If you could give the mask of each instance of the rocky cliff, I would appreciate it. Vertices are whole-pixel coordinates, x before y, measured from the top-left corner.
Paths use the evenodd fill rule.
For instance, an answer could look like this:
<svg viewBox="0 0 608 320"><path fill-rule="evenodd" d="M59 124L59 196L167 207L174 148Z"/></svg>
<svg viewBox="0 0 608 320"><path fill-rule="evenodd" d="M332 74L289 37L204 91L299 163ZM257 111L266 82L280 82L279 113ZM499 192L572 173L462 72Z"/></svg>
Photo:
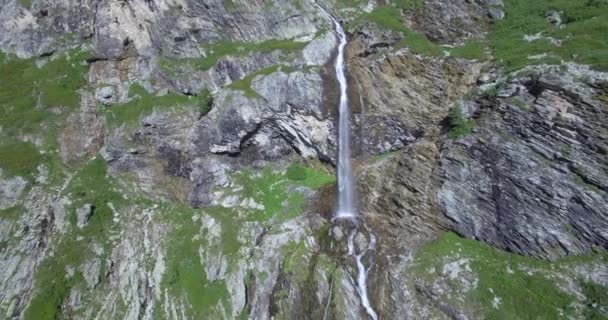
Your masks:
<svg viewBox="0 0 608 320"><path fill-rule="evenodd" d="M367 292L379 319L600 319L608 317L608 46L608 5L607 1L441 0L341 1L269 0L0 0L0 319L367 319L368 313L362 305L355 254L367 270ZM355 171L361 219L356 224L331 222L335 201L338 89L332 65L338 44L329 13L338 18L348 33L347 62Z"/></svg>

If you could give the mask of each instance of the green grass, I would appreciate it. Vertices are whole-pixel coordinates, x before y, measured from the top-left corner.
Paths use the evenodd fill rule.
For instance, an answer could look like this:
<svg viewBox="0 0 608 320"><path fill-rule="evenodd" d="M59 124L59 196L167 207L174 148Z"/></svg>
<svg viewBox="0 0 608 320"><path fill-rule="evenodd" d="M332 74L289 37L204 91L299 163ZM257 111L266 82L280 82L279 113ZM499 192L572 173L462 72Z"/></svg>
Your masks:
<svg viewBox="0 0 608 320"><path fill-rule="evenodd" d="M454 106L449 111L448 118L450 126L450 130L448 133L448 138L454 139L470 134L474 126L474 122L470 119L466 119L464 116L463 111L461 106Z"/></svg>
<svg viewBox="0 0 608 320"><path fill-rule="evenodd" d="M325 185L330 184L335 182L335 178L333 174L329 174L322 169L318 168L313 168L305 166L299 163L294 163L287 169L286 176L293 183L299 185L305 186L312 189L318 189Z"/></svg>
<svg viewBox="0 0 608 320"><path fill-rule="evenodd" d="M290 187L300 186L304 186L312 189L316 189L335 181L335 178L319 168L309 167L305 167L300 164L294 164L288 168L287 173L273 170L269 167L256 171L248 169L243 170L233 175L234 183L240 187L236 194L242 199L252 198L255 202L264 206L264 210L255 210L247 215L247 219L252 220L265 222L271 220L283 221L301 214L304 201L304 195L299 192L293 192ZM231 190L225 190L231 192Z"/></svg>
<svg viewBox="0 0 608 320"><path fill-rule="evenodd" d="M228 56L239 57L246 56L254 52L269 53L278 50L287 53L303 49L307 43L305 42L298 42L291 40L274 40L274 39L258 43L236 42L222 41L217 43L209 44L205 47L206 56L202 58L190 59L170 59L166 58L160 61L160 65L163 70L171 74L177 74L180 67L184 65L197 70L207 70L214 66L221 58Z"/></svg>
<svg viewBox="0 0 608 320"><path fill-rule="evenodd" d="M286 187L289 181L284 175L269 168L266 168L260 172L254 172L249 170L245 170L235 175L235 182L244 188L238 193L244 198L251 198L257 203L264 206L264 210L255 210L252 214L248 215L249 219L263 222L272 219L286 220L299 215L302 211L302 207L304 199L303 195L300 193L289 192Z"/></svg>
<svg viewBox="0 0 608 320"><path fill-rule="evenodd" d="M169 211L172 216L173 223L176 227L171 233L166 248L166 270L163 276L162 286L168 289L173 297L182 298L187 300L185 313L191 318L202 319L211 316L213 307L219 302L224 301L224 306L229 308L231 304L227 300L229 295L224 281L208 281L199 253L199 247L206 247L206 251L211 249L201 235L201 222L193 222L192 217L196 211L188 208L173 207ZM230 255L231 251L227 250L221 252Z"/></svg>
<svg viewBox="0 0 608 320"><path fill-rule="evenodd" d="M453 307L458 307L475 318L486 319L558 319L561 309L566 318L573 318L576 312L572 304L577 298L558 289L559 279L550 275L556 272L564 273L576 278L570 271L576 266L592 263L604 264L608 262L608 254L597 254L592 256L564 258L555 262L548 262L501 251L477 241L464 239L452 233L446 233L442 237L421 250L415 257L410 271L420 280L429 284L435 281L445 281L450 288L459 290L460 278L451 281L442 271L445 264L457 261L465 261L478 279L477 286L457 297L439 296L443 301L451 301ZM605 305L607 289L598 286L587 289L585 284L581 284L585 292L593 289L593 293L586 292L589 301L599 301ZM494 308L493 303L494 296L500 297L499 309ZM462 299L464 305L459 305L458 299Z"/></svg>
<svg viewBox="0 0 608 320"><path fill-rule="evenodd" d="M52 58L41 68L37 67L33 58L25 60L4 56L0 53L0 120L0 126L4 135L14 137L23 134L41 134L47 143L56 144L57 133L68 113L79 106L80 99L77 90L86 84L85 75L89 68L84 61L89 55L87 51L79 50L72 50Z"/></svg>
<svg viewBox="0 0 608 320"><path fill-rule="evenodd" d="M608 288L602 286L594 283L583 281L582 284L582 291L586 298L585 302L586 308L584 315L585 319L594 320L608 319Z"/></svg>
<svg viewBox="0 0 608 320"><path fill-rule="evenodd" d="M18 0L18 2L22 7L30 9L28 8L30 8L33 1L34 0Z"/></svg>
<svg viewBox="0 0 608 320"><path fill-rule="evenodd" d="M242 79L235 81L228 86L230 88L243 91L246 97L250 98L254 98L259 97L258 93L251 87L252 80L259 75L269 75L281 69L281 70L286 67L276 66L272 66L247 75Z"/></svg>
<svg viewBox="0 0 608 320"><path fill-rule="evenodd" d="M393 0L392 2L394 6L401 9L411 11L421 8L424 3L424 0Z"/></svg>
<svg viewBox="0 0 608 320"><path fill-rule="evenodd" d="M132 85L129 91L130 101L126 103L113 105L106 110L107 114L106 118L109 124L116 126L124 124L128 126L133 126L138 125L142 116L149 115L156 109L165 109L170 107L185 106L191 106L199 110L202 114L206 114L211 108L213 100L211 95L208 90L204 90L195 96L183 95L171 92L162 96L158 96L150 93L144 88L138 85Z"/></svg>
<svg viewBox="0 0 608 320"><path fill-rule="evenodd" d="M59 239L54 250L54 255L49 255L37 269L35 280L35 290L34 295L25 313L25 319L40 320L62 318L61 306L69 294L72 287L83 285L83 279L79 269L71 279L65 278L66 266L77 268L85 262L87 258L93 255L89 244L96 243L104 246L106 255L111 248L107 238L113 229L113 213L110 203L117 208L121 208L125 203L122 193L117 192L111 179L106 176L107 169L105 161L100 158L96 158L85 165L72 180L66 190L66 194L70 194L73 202L69 208L68 219L71 225L70 232ZM82 230L76 227L76 217L75 210L86 203L91 204L95 207L94 212L86 226ZM80 241L78 237L84 238Z"/></svg>
<svg viewBox="0 0 608 320"><path fill-rule="evenodd" d="M30 177L37 171L37 168L43 158L34 144L27 142L10 141L5 143L0 144L0 167L9 175L15 176Z"/></svg>
<svg viewBox="0 0 608 320"><path fill-rule="evenodd" d="M230 208L212 207L198 210L173 205L168 208L166 217L175 228L167 239L166 271L163 277L163 286L169 289L172 296L185 299L188 303L186 314L193 318L208 318L215 312L213 308L220 302L229 308L229 296L224 281L210 281L206 278L204 260L201 264L199 248L204 247L205 251L222 255L228 262L228 270L232 272L236 261L244 259L239 256L242 245L238 240L242 224L248 221L260 221L268 227L296 216L302 212L304 197L301 193L292 191L288 187L301 185L314 188L333 182L334 178L321 169L309 167L296 163L289 167L286 174L268 167L261 170L246 169L231 175L233 182L231 189L223 190L226 195L237 194L242 201L249 198L264 206L263 210L240 208ZM209 231L203 229L199 220L193 221L192 217L197 213L203 216L207 215L213 218L221 227L221 239L216 243L208 243L205 233Z"/></svg>
<svg viewBox="0 0 608 320"><path fill-rule="evenodd" d="M427 56L441 56L444 49L428 40L424 35L414 31L407 27L403 22L401 16L401 9L386 5L375 8L372 12L363 15L356 19L355 25L359 24L364 21L369 21L374 23L380 27L396 32L400 32L405 36L396 46L396 48L407 47L413 52L419 54Z"/></svg>
<svg viewBox="0 0 608 320"><path fill-rule="evenodd" d="M506 18L497 23L491 39L491 45L496 59L509 70L515 70L527 65L543 63L558 64L563 60L572 61L591 65L595 68L601 70L608 70L608 17L608 3L604 1L589 0L585 1L551 0L528 1L524 0L507 0L505 4ZM545 19L544 14L551 9L564 12L563 17L564 23L563 27L556 27L552 25ZM562 45L556 45L545 39L530 42L524 41L524 35L533 35L543 31L543 37L551 37L562 41ZM529 60L529 56L539 55L545 53L549 54L548 58L537 60Z"/></svg>
<svg viewBox="0 0 608 320"><path fill-rule="evenodd" d="M485 52L486 45L483 41L475 40L471 40L466 42L463 46L456 47L451 50L451 56L458 58L478 60L483 61L487 59Z"/></svg>

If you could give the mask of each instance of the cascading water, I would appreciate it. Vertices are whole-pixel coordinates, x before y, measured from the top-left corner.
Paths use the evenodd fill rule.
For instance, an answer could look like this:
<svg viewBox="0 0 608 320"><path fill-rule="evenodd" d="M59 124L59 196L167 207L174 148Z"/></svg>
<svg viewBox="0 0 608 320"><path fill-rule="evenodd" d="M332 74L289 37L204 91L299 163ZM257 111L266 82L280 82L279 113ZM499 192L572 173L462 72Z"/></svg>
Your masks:
<svg viewBox="0 0 608 320"><path fill-rule="evenodd" d="M353 182L350 158L350 114L347 91L348 87L345 71L344 58L344 49L347 43L347 37L340 23L321 6L315 3L318 7L328 15L332 20L339 38L338 54L335 63L335 73L340 86L339 125L338 178L338 207L334 219L355 219L358 215L354 202ZM348 239L348 254L354 258L357 266L358 275L356 280L358 293L360 297L362 305L367 313L373 320L377 320L378 317L369 300L367 292L367 275L368 271L363 264L362 259L367 252L374 249L376 241L374 235L370 233L370 241L367 249L357 253L355 248L354 239L357 232L357 227L352 232Z"/></svg>
<svg viewBox="0 0 608 320"><path fill-rule="evenodd" d="M334 23L339 39L338 54L335 63L335 73L340 86L339 123L338 170L337 174L338 186L338 207L335 218L337 219L348 218L355 218L357 215L355 208L353 194L353 184L350 155L350 115L347 91L348 87L345 71L344 60L344 49L347 43L346 35L340 23L330 14L317 4L317 5L330 16Z"/></svg>
<svg viewBox="0 0 608 320"><path fill-rule="evenodd" d="M368 314L373 320L377 320L378 316L372 307L368 297L367 290L367 276L368 270L366 270L362 262L362 258L369 250L373 250L375 246L376 241L374 235L370 233L370 241L367 249L359 253L356 252L354 243L354 239L357 230L355 229L351 234L348 239L348 254L354 257L356 261L358 271L357 284L357 290L361 299L362 304Z"/></svg>

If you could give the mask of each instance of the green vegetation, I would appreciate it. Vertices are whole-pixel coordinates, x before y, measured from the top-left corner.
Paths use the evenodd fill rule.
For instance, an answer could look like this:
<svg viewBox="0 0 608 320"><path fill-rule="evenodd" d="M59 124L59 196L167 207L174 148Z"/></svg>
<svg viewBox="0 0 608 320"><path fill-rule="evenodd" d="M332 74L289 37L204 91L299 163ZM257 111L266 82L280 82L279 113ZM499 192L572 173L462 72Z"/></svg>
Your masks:
<svg viewBox="0 0 608 320"><path fill-rule="evenodd" d="M561 280L553 274L557 273L568 274L576 279L576 275L572 273L575 266L597 263L604 264L608 262L608 257L605 253L591 256L566 258L553 262L539 260L501 251L477 241L464 239L452 233L446 233L439 239L421 250L415 258L410 271L421 280L430 284L441 280L450 288L458 291L450 296L449 290L438 298L444 301L449 301L453 307L464 308L465 313L473 313L473 318L494 319L545 319L574 318L577 311L573 304L576 300L575 296L562 291L558 285ZM607 289L597 285L582 283L583 290L587 296L588 312L598 312L598 304L606 306ZM468 292L462 285L463 278L473 281L466 273L472 273L478 282L476 286L470 286ZM457 277L452 277L446 268L448 264L460 270Z"/></svg>
<svg viewBox="0 0 608 320"><path fill-rule="evenodd" d="M164 108L182 106L193 106L199 110L202 114L206 114L211 108L213 100L209 91L205 90L194 96L183 95L171 92L162 96L158 96L150 93L144 88L138 85L131 85L129 92L131 101L124 104L113 105L107 109L107 119L109 123L116 126L123 124L130 126L137 125L142 116L150 114L157 108Z"/></svg>
<svg viewBox="0 0 608 320"><path fill-rule="evenodd" d="M565 0L541 0L537 1L519 0L507 0L505 4L506 18L498 22L491 39L491 44L496 59L510 70L518 69L526 65L543 63L558 64L563 60L572 60L580 63L589 64L600 70L608 70L608 38L606 34L608 30L608 2L600 0L573 1ZM548 22L544 15L550 10L562 11L563 26L557 27ZM542 32L540 39L531 41L524 40L525 35L535 35ZM532 56L538 56L540 59L528 59Z"/></svg>
<svg viewBox="0 0 608 320"><path fill-rule="evenodd" d="M402 10L415 10L421 6L424 1L403 0L405 1L397 1L392 5L379 6L369 13L362 15L355 20L355 25L359 24L363 21L369 21L389 30L402 33L404 37L396 46L396 48L408 47L414 53L426 56L438 57L444 55L444 51L451 51L453 56L459 58L482 60L486 60L485 49L485 43L478 40L473 40L469 41L462 46L451 49L443 48L427 39L425 35L417 32L407 27L402 20L401 13Z"/></svg>
<svg viewBox="0 0 608 320"><path fill-rule="evenodd" d="M35 173L38 166L40 164L43 157L39 152L35 145L29 142L9 141L0 145L0 166L8 175L17 176L28 177Z"/></svg>
<svg viewBox="0 0 608 320"><path fill-rule="evenodd" d="M585 302L586 308L584 315L585 319L594 320L608 319L608 288L602 286L597 284L583 281L582 284L582 291L586 298Z"/></svg>
<svg viewBox="0 0 608 320"><path fill-rule="evenodd" d="M449 138L453 139L469 134L472 130L474 126L474 122L470 119L466 119L464 116L462 107L458 105L459 106L452 107L449 111L448 118L450 127L450 131L448 133Z"/></svg>
<svg viewBox="0 0 608 320"><path fill-rule="evenodd" d="M110 249L110 245L107 239L113 228L113 208L119 208L126 202L121 193L117 192L112 181L106 174L106 162L100 158L96 158L88 163L72 180L66 190L74 200L69 210L70 231L60 239L54 250L54 255L49 255L47 259L43 261L37 270L35 279L36 291L32 300L25 314L25 319L40 320L61 318L61 306L73 287L82 285L83 281L82 275L78 268L90 257L94 255L90 244L94 243L104 246L106 254ZM85 204L92 204L94 208L93 214L84 228L80 229L76 227L76 217L75 210ZM70 278L66 278L66 267L75 268L75 274Z"/></svg>
<svg viewBox="0 0 608 320"><path fill-rule="evenodd" d="M206 56L202 58L190 59L165 59L160 62L161 68L167 72L172 73L176 73L176 67L183 65L199 70L207 70L214 66L220 59L226 56L240 57L248 55L253 52L269 53L278 50L287 53L303 49L307 43L290 40L273 40L275 39L257 43L236 42L222 41L205 46Z"/></svg>
<svg viewBox="0 0 608 320"><path fill-rule="evenodd" d="M417 1L400 1L397 7L387 5L377 7L371 12L358 17L355 21L355 25L359 24L363 21L369 21L374 23L379 26L395 32L401 32L405 37L397 44L397 48L404 47L408 47L412 52L429 56L439 56L443 54L443 49L429 41L424 35L416 32L405 26L401 17L401 6L408 8L415 8Z"/></svg>
<svg viewBox="0 0 608 320"><path fill-rule="evenodd" d="M19 3L22 7L27 8L29 9L31 6L33 0L18 0Z"/></svg>
<svg viewBox="0 0 608 320"><path fill-rule="evenodd" d="M243 188L237 193L244 199L252 199L257 203L262 205L263 209L254 210L252 214L248 215L248 219L259 221L277 220L282 221L296 216L301 213L304 197L302 193L298 192L294 192L288 187L299 185L306 186L312 188L318 188L325 184L333 182L334 178L321 171L315 170L310 168L298 167L301 165L292 165L289 175L274 171L270 168L266 168L259 172L255 172L248 170L244 170L234 176L235 182Z"/></svg>
<svg viewBox="0 0 608 320"><path fill-rule="evenodd" d="M204 262L201 262L199 248L205 248L206 253L217 254L227 259L229 271L235 267L234 262L242 258L239 251L242 245L238 239L241 232L241 226L248 221L260 221L268 228L301 213L304 197L301 193L289 188L300 185L312 188L318 188L325 184L333 182L334 178L320 169L309 167L297 163L290 166L285 174L267 167L260 171L244 170L232 175L233 187L222 190L226 196L237 195L242 202L250 200L264 207L254 208L245 208L241 207L231 208L214 207L201 210L190 209L182 206L172 205L165 208L166 217L175 228L168 237L166 256L166 270L162 284L169 289L173 296L185 299L190 307L185 312L192 318L206 318L218 311L212 309L219 303L230 309L229 296L224 281L209 281L206 276ZM209 230L203 227L202 220L212 218L221 229L220 239L213 243L208 243Z"/></svg>
<svg viewBox="0 0 608 320"><path fill-rule="evenodd" d="M86 84L84 76L89 67L83 62L89 55L87 51L79 50L73 50L49 59L42 67L38 68L34 59L26 60L6 57L0 53L0 110L0 126L3 134L13 137L23 134L36 133L48 138L47 142L55 143L57 130L69 111L78 107L80 100L77 90Z"/></svg>
<svg viewBox="0 0 608 320"><path fill-rule="evenodd" d="M475 40L471 40L467 42L462 46L453 48L451 51L451 56L458 58L471 59L482 61L486 59L485 49L487 45L483 41Z"/></svg>
<svg viewBox="0 0 608 320"><path fill-rule="evenodd" d="M329 174L320 168L313 168L305 166L299 163L294 163L287 169L286 176L290 180L295 184L308 187L312 189L318 189L323 186L335 182L335 177L331 174Z"/></svg>
<svg viewBox="0 0 608 320"><path fill-rule="evenodd" d="M247 75L243 79L235 81L229 85L230 88L238 90L244 91L246 97L250 98L254 98L259 97L258 93L251 87L252 80L259 75L269 75L275 72L280 70L286 72L290 72L289 67L281 66L272 66Z"/></svg>
<svg viewBox="0 0 608 320"><path fill-rule="evenodd" d="M201 224L192 220L197 211L192 209L172 206L167 211L171 214L173 223L176 227L169 236L171 240L167 243L166 252L166 271L163 277L163 287L167 288L174 297L184 298L189 307L185 311L190 318L204 319L210 316L214 307L221 301L228 302L229 294L223 281L209 281L206 276L205 269L201 262L199 251L200 247L206 247L206 251L211 249L201 235ZM230 250L222 251L223 254L230 256L236 253ZM231 303L224 303L225 307L229 308ZM226 227L222 226L223 232Z"/></svg>
<svg viewBox="0 0 608 320"><path fill-rule="evenodd" d="M408 11L412 11L418 9L424 4L424 0L393 0L392 2L395 7Z"/></svg>

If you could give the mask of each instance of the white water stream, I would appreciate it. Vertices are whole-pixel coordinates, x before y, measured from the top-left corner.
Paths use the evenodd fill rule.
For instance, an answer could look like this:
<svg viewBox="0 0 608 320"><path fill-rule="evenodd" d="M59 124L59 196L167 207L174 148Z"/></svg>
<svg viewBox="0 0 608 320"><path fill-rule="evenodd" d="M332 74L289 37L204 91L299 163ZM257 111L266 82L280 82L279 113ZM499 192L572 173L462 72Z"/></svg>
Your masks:
<svg viewBox="0 0 608 320"><path fill-rule="evenodd" d="M355 218L357 215L355 208L353 194L353 182L351 165L350 136L350 114L347 90L348 90L348 85L345 72L344 57L344 49L347 43L347 37L340 23L330 14L327 11L317 4L317 6L327 13L334 23L339 39L338 54L334 65L335 69L336 77L339 83L340 89L339 116L339 131L338 135L339 139L338 152L338 170L337 174L338 188L338 206L335 218L339 219L344 218Z"/></svg>
<svg viewBox="0 0 608 320"><path fill-rule="evenodd" d="M354 243L354 239L357 230L355 229L351 234L348 239L348 254L355 258L358 270L357 285L357 290L361 299L362 304L368 314L373 320L377 320L378 317L371 304L368 298L367 289L367 277L368 269L366 270L362 262L363 256L370 250L374 249L376 241L374 235L370 233L370 242L367 249L357 254Z"/></svg>
<svg viewBox="0 0 608 320"><path fill-rule="evenodd" d="M338 54L334 65L336 76L340 86L339 119L339 127L338 166L337 178L338 182L338 207L334 219L350 219L355 220L358 216L355 206L354 199L352 170L351 165L350 134L350 114L348 98L348 86L345 69L344 49L347 43L347 37L339 21L335 18L320 5L316 3L315 4L331 18L335 26L335 30L339 38ZM378 317L369 300L367 290L367 276L369 269L366 269L362 261L363 256L370 250L374 249L376 241L374 235L370 233L370 240L368 248L357 254L354 239L358 229L354 229L348 239L348 254L354 258L357 266L357 290L366 313L374 320L378 320Z"/></svg>

